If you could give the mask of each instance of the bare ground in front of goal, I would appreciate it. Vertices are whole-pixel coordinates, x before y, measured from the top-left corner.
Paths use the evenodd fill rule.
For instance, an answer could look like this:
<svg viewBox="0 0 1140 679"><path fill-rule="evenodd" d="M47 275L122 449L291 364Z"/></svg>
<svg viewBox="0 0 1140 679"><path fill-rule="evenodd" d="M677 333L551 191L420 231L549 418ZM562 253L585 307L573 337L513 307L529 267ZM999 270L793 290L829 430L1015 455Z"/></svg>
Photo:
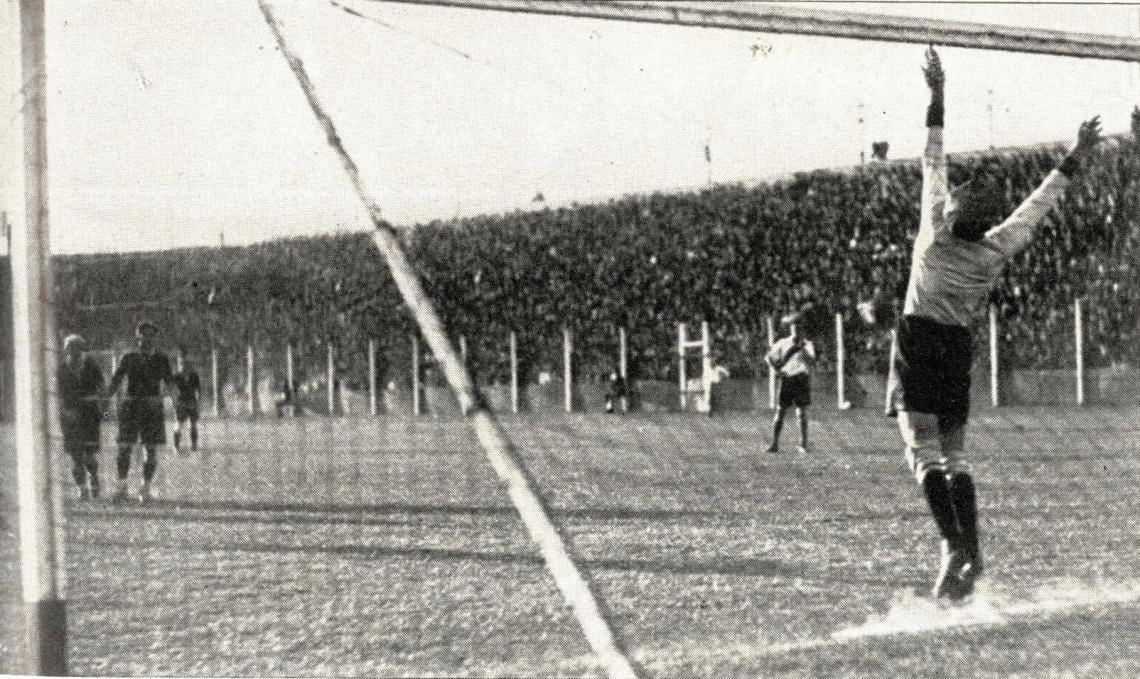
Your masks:
<svg viewBox="0 0 1140 679"><path fill-rule="evenodd" d="M794 422L788 423L783 454L766 455L767 415L513 416L505 421L628 645L650 676L941 677L1140 676L1140 658L1130 631L1140 627L1140 498L1140 409L980 410L971 429L989 569L983 590L969 606L943 610L911 592L927 590L937 560L931 522L903 464L893 422L869 411L818 414L810 456L794 453ZM203 451L184 458L164 451L156 503L144 506L66 501L71 670L86 675L332 676L385 675L534 676L599 675L585 643L476 444L461 421L440 419L310 419L206 422ZM0 673L17 671L20 628L14 467L10 431L4 431L0 544ZM110 440L101 453L105 480L113 474Z"/></svg>

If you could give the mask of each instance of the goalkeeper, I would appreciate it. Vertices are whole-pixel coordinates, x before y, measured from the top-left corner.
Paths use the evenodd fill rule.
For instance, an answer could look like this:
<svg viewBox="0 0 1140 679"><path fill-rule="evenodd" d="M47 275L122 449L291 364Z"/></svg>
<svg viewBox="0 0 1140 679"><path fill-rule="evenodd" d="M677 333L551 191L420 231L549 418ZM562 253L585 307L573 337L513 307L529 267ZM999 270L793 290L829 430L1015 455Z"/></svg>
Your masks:
<svg viewBox="0 0 1140 679"><path fill-rule="evenodd" d="M890 389L891 408L897 412L906 458L931 510L942 540L941 566L932 592L935 597L957 600L970 594L984 567L979 541L975 485L962 452L968 416L972 346L970 324L1008 261L1031 242L1041 221L1060 200L1071 180L1102 139L1097 116L1081 125L1075 147L1041 184L1008 218L1001 219L1004 182L991 174L976 173L967 183L949 189L943 144L945 76L938 56L932 46L926 54L925 78L932 95L927 114L928 139L922 163L923 179L920 224L915 242L902 317L897 324L898 350Z"/></svg>

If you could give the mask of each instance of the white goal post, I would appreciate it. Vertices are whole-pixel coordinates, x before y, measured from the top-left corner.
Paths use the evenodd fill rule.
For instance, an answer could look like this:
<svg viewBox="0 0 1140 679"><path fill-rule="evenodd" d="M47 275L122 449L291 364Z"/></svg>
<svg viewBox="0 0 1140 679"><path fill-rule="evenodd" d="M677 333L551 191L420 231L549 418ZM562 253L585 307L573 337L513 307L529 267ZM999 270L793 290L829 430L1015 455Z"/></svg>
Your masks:
<svg viewBox="0 0 1140 679"><path fill-rule="evenodd" d="M66 614L64 593L66 565L64 554L61 488L54 472L52 449L58 434L58 412L54 394L57 347L52 298L53 285L50 262L47 178L45 17L44 0L8 1L0 12L3 35L0 44L8 47L0 53L4 92L20 93L10 98L18 110L5 111L5 118L20 121L3 145L23 152L4 154L3 193L13 218L9 255L12 268L15 428L19 506L19 524L22 588L28 645L24 673L44 675L67 674ZM23 173L17 166L22 157Z"/></svg>

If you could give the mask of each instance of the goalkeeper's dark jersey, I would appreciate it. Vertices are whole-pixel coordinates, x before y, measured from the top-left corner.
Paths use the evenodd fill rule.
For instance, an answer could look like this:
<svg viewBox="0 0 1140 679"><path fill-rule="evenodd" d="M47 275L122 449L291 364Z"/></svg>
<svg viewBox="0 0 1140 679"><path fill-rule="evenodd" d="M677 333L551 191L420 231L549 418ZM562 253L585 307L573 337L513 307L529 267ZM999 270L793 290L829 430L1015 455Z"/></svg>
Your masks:
<svg viewBox="0 0 1140 679"><path fill-rule="evenodd" d="M193 405L197 404L200 391L200 379L198 374L193 371L181 371L173 376L172 381L177 391L177 403L183 405Z"/></svg>
<svg viewBox="0 0 1140 679"><path fill-rule="evenodd" d="M133 352L126 354L112 377L110 391L114 392L125 377L127 381L127 398L142 400L161 398L161 382L170 382L172 375L170 363L166 355L158 351L148 354Z"/></svg>

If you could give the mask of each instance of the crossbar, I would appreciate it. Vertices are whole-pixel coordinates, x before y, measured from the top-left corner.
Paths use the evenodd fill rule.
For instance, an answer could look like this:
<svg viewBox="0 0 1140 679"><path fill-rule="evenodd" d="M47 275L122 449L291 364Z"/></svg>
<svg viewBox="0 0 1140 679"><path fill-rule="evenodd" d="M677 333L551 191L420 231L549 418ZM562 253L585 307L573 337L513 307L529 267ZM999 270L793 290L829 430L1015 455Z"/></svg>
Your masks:
<svg viewBox="0 0 1140 679"><path fill-rule="evenodd" d="M584 0L373 0L371 1L529 14L548 15L781 34L791 34L900 43L932 44L975 49L1006 51L1105 60L1140 62L1140 38L983 23L949 21L933 19L741 2L604 2Z"/></svg>

